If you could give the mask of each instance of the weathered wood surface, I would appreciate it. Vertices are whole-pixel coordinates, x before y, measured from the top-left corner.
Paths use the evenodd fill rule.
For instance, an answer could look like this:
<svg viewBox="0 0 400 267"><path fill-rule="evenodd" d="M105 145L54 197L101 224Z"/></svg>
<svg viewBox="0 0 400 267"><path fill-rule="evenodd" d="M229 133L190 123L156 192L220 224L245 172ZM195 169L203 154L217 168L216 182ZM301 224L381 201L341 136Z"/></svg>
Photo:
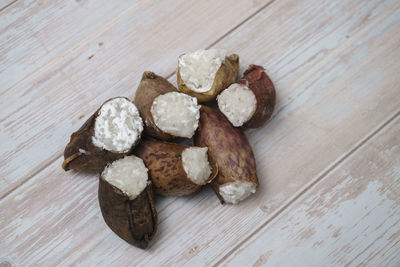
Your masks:
<svg viewBox="0 0 400 267"><path fill-rule="evenodd" d="M1 45L0 50L1 63L0 74L1 88L0 92L7 90L18 82L56 57L59 56L62 51L70 48L77 43L86 39L96 30L109 23L124 11L132 9L137 10L140 8L137 4L133 5L130 1L124 1L120 0L112 1L104 1L88 0L82 1L78 0L58 1L41 1L19 0L8 7L0 16L0 41Z"/></svg>
<svg viewBox="0 0 400 267"><path fill-rule="evenodd" d="M49 60L0 95L2 156L0 189L4 196L0 202L0 257L19 265L32 264L109 264L197 265L245 263L266 264L280 258L291 259L284 249L286 243L292 250L296 263L315 263L307 255L317 249L334 263L361 262L394 264L399 261L399 228L384 223L376 229L380 222L396 220L399 210L398 202L392 200L398 193L399 172L386 173L398 167L398 159L384 162L377 146L391 146L394 154L398 155L398 119L400 108L399 79L400 63L400 2L395 0L379 1L299 1L282 0L273 2L221 1L214 7L207 1L184 3L164 3L177 7L170 9L152 6L160 16L137 19L129 8L106 25L59 52L61 56ZM97 178L73 172L64 173L60 167L62 150L70 135L100 103L109 97L117 95L132 96L143 71L149 69L166 76L174 72L177 56L182 52L211 46L225 48L241 55L242 70L250 63L263 64L278 89L278 105L272 121L264 128L247 131L256 156L261 187L256 195L237 206L221 206L211 190L207 188L198 194L182 198L159 198L156 202L160 217L160 229L155 241L148 251L141 251L125 243L108 229L102 219L97 202ZM323 221L338 215L337 224L343 223L340 218L369 212L357 227L343 226L342 231L352 236L353 240L340 233L340 238L330 237ZM387 179L367 192L371 181L377 181L380 177L370 176L360 179L360 164L365 161L363 150L377 162L373 173L385 175ZM375 196L384 204L363 208L371 200L360 196L380 189ZM317 202L318 192L330 197L343 196L332 203ZM291 219L302 220L300 225L288 225L287 231L281 228ZM364 251L357 244L371 242L376 239L377 243ZM341 206L347 193L355 196L354 201ZM361 230L374 228L376 235L364 236ZM303 225L308 222L314 223L313 232L306 232ZM340 257L323 253L340 250ZM326 243L311 247L322 238L326 238ZM271 228L283 232L283 240ZM295 207L310 207L303 212Z"/></svg>
<svg viewBox="0 0 400 267"><path fill-rule="evenodd" d="M17 0L0 0L0 12L1 12L9 7L13 4L17 2Z"/></svg>
<svg viewBox="0 0 400 267"><path fill-rule="evenodd" d="M264 230L257 233L243 244L243 249L238 249L228 257L224 264L235 266L246 266L268 264L275 266L288 266L293 263L293 258L303 258L303 263L309 266L357 265L365 265L369 263L375 266L393 265L400 266L400 204L400 115L384 129L361 146L350 158L336 167L324 180L301 197Z"/></svg>

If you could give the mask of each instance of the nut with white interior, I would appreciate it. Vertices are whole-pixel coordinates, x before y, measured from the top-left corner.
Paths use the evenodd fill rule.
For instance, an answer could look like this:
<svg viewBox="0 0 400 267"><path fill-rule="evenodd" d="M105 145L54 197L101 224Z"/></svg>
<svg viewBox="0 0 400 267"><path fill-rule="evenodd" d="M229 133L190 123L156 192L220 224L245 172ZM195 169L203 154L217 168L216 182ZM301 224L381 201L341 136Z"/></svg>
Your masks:
<svg viewBox="0 0 400 267"><path fill-rule="evenodd" d="M141 248L146 248L156 233L158 221L154 203L152 188L151 183L148 178L148 172L142 160L134 156L128 156L110 163L100 175L98 198L102 214L105 221L112 231L129 243Z"/></svg>
<svg viewBox="0 0 400 267"><path fill-rule="evenodd" d="M90 117L78 131L72 134L69 144L65 147L64 156L65 159L62 166L65 170L73 169L88 172L101 172L107 164L128 154L140 139L143 128L143 122L135 105L126 98L122 97L117 97L107 101Z"/></svg>
<svg viewBox="0 0 400 267"><path fill-rule="evenodd" d="M215 99L216 95L235 81L237 77L239 69L239 57L235 54L227 56L226 50L210 49L208 50L200 50L182 55L178 58L178 73L177 71L178 86L179 90L197 98L201 102L207 102Z"/></svg>
<svg viewBox="0 0 400 267"><path fill-rule="evenodd" d="M174 143L170 143L159 141L154 139L146 138L141 143L134 152L138 157L142 158L149 171L149 176L153 183L155 193L160 195L169 196L181 196L191 194L198 190L204 185L210 182L216 176L218 169L215 163L208 153L207 147L196 147L179 145Z"/></svg>
<svg viewBox="0 0 400 267"><path fill-rule="evenodd" d="M181 77L183 82L193 91L199 93L206 92L210 90L212 86L217 72L221 66L225 62L225 58L227 54L226 50L211 49L207 50L199 50L192 53L188 53L180 56L178 61L180 72Z"/></svg>
<svg viewBox="0 0 400 267"><path fill-rule="evenodd" d="M248 69L244 72L244 76L236 83L232 85L221 93L217 98L219 108L221 111L235 127L242 126L252 128L256 128L265 124L272 116L276 100L276 95L274 85L265 72L264 68L262 66L250 65Z"/></svg>
<svg viewBox="0 0 400 267"><path fill-rule="evenodd" d="M235 128L221 112L210 107L202 106L200 110L200 114L199 129L196 133L194 139L195 145L208 147L208 152L218 166L218 174L211 183L221 203L230 203L235 204L245 199L255 192L256 188L259 184L257 175L255 158L250 145L246 137L240 128Z"/></svg>
<svg viewBox="0 0 400 267"><path fill-rule="evenodd" d="M145 122L145 132L150 136L163 140L171 140L176 137L184 137L191 138L198 125L199 113L199 107L196 99L185 94L179 93L175 87L167 80L162 77L147 71L143 73L142 79L136 92L134 101L141 115Z"/></svg>
<svg viewBox="0 0 400 267"><path fill-rule="evenodd" d="M252 117L256 109L257 103L256 98L254 94L246 85L234 83L226 89L220 93L217 97L218 106L221 112L226 116L233 126L238 127L242 126L246 122Z"/></svg>
<svg viewBox="0 0 400 267"><path fill-rule="evenodd" d="M151 113L157 127L164 132L177 137L191 138L198 126L199 112L200 107L197 103L197 99L186 94L175 92L169 92L155 98L151 107Z"/></svg>

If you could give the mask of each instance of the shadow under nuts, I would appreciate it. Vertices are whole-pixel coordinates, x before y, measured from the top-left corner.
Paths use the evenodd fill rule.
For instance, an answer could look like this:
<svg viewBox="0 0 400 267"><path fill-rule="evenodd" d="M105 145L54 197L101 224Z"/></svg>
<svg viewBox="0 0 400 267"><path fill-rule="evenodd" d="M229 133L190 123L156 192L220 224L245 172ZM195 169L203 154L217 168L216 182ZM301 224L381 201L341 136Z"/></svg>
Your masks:
<svg viewBox="0 0 400 267"><path fill-rule="evenodd" d="M155 208L151 183L148 178L147 169L141 159L134 156L127 156L113 162L104 169L100 176L98 196L100 206L103 217L107 225L121 238L131 244L143 249L147 247L157 231L157 226L158 222L156 209Z"/></svg>

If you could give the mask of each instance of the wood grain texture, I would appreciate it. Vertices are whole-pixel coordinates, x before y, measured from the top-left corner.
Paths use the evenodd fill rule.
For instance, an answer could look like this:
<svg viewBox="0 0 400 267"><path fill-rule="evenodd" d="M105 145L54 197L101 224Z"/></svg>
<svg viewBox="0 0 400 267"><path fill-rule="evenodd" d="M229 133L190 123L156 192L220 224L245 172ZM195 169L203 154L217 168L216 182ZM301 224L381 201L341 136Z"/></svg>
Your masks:
<svg viewBox="0 0 400 267"><path fill-rule="evenodd" d="M0 12L2 12L12 5L18 1L16 0L0 0Z"/></svg>
<svg viewBox="0 0 400 267"><path fill-rule="evenodd" d="M108 23L119 14L124 12L128 8L137 11L137 16L139 16L140 5L127 1L118 0L114 1L96 0L37 1L23 0L19 0L3 11L0 17L0 23L1 27L0 32L0 79L1 85L0 92L3 92L21 80L59 55L60 52L69 48L73 45L85 38L89 37L95 30L100 28ZM146 8L151 8L150 0Z"/></svg>
<svg viewBox="0 0 400 267"><path fill-rule="evenodd" d="M173 26L179 24L167 13L163 18L167 25L156 28L164 34L160 39L148 35L144 41L133 37L140 31L126 31L126 27L109 29L93 39L96 44L105 37L111 38L110 45L105 51L93 49L87 44L72 49L68 59L52 62L34 76L37 86L24 91L29 85L28 81L20 82L22 93L2 95L2 127L2 144L10 143L6 160L0 169L16 177L28 177L38 166L44 168L0 201L0 257L20 265L32 264L131 265L136 264L161 265L207 265L237 259L246 258L250 244L246 241L268 230L270 223L302 200L301 196L311 188L319 188L344 166L367 146L368 140L383 131L385 135L391 136L386 124L399 113L400 100L398 89L400 65L399 37L400 19L400 3L394 0L382 1L297 1L283 0L274 2L248 20L224 35L222 29L211 29L219 23L208 22L209 29L198 26L198 35L194 38L191 26L196 25L196 18L191 18L192 24L182 30L188 39L173 40L169 36L177 34ZM251 63L263 64L276 86L278 97L277 110L271 122L261 129L247 131L257 159L260 189L253 197L237 206L221 206L211 190L207 188L195 195L181 198L158 198L156 203L160 219L160 227L154 243L147 251L138 250L121 240L107 228L101 217L97 201L97 178L72 172L66 173L60 169L61 160L57 153L68 139L68 135L107 97L119 94L131 96L142 72L147 67L166 76L174 70L177 55L182 52L206 46L207 40L198 36L209 36L209 30L216 30L210 35L219 36L216 46L225 48L240 55L243 70ZM389 242L378 242L378 254L370 256L371 262L394 264L397 259L398 237L393 235ZM5 99L14 99L22 97L22 103L5 103ZM258 263L262 263L272 252L264 251ZM46 113L41 116L30 113L33 107ZM20 158L27 168L17 169L16 162ZM142 32L148 32L154 24L140 26ZM202 12L212 18L213 11L204 7ZM31 156L14 152L18 150L32 151ZM398 205L391 205L391 212L398 213ZM343 250L343 257L350 257L351 251ZM131 17L127 16L120 20L129 24ZM157 48L145 46L150 39ZM139 62L134 68L138 73L132 73L132 62ZM369 216L372 226L377 226L374 217ZM166 44L160 49L160 40L166 40ZM50 108L46 102L53 102L55 106ZM61 106L65 114L56 112ZM61 69L69 75L59 74ZM25 132L29 127L34 133ZM50 149L47 155L41 154Z"/></svg>
<svg viewBox="0 0 400 267"><path fill-rule="evenodd" d="M78 129L92 112L107 99L116 96L125 96L132 98L143 71L150 70L165 76L171 74L176 68L178 55L184 52L207 47L257 10L268 1L259 1L251 3L247 1L227 1L215 3L208 1L174 1L168 2L164 1L156 5L142 6L137 9L130 9L84 41L79 42L65 53L57 57L42 68L2 94L0 105L1 114L0 121L2 145L0 169L0 176L5 178L0 181L0 196L5 194L42 169L61 155L71 133ZM205 14L195 16L192 14Z"/></svg>
<svg viewBox="0 0 400 267"><path fill-rule="evenodd" d="M400 239L395 240L395 241L387 243L388 244L371 258L370 263L372 265L376 265L380 264L382 266L396 266L400 265L400 261L399 257L400 253L400 248L399 243L400 245Z"/></svg>
<svg viewBox="0 0 400 267"><path fill-rule="evenodd" d="M348 266L363 266L367 265L380 266L390 265L397 267L400 263L400 254L389 251L399 246L400 236L400 115L388 125L388 126L376 136L367 142L347 160L341 164L319 184L302 196L273 222L246 242L243 247L232 254L223 264L229 266L292 266L296 258L296 265L305 266Z"/></svg>

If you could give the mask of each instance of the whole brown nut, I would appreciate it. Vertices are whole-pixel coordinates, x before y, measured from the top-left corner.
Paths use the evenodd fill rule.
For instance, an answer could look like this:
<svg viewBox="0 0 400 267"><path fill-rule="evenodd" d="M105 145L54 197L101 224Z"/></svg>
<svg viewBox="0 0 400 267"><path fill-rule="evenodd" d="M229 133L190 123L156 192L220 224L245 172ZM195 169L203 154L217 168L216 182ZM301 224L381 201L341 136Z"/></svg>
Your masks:
<svg viewBox="0 0 400 267"><path fill-rule="evenodd" d="M276 102L276 98L275 87L262 66L254 65L250 65L248 69L244 73L244 77L240 79L237 83L247 85L249 89L253 92L256 98L257 104L256 109L253 115L243 126L251 128L256 128L261 126L265 124L271 117L273 113Z"/></svg>
<svg viewBox="0 0 400 267"><path fill-rule="evenodd" d="M175 137L163 131L157 126L154 120L153 116L151 112L151 107L155 98L161 95L171 92L177 92L177 90L169 81L162 77L150 71L147 71L143 73L141 81L135 93L134 102L138 109L142 118L143 118L145 126L145 133L156 138L163 140L171 140Z"/></svg>
<svg viewBox="0 0 400 267"><path fill-rule="evenodd" d="M118 99L122 99L133 105L130 100L124 97L115 97L117 98L112 98L104 102L100 108L85 122L80 129L72 134L70 138L70 141L67 145L64 151L64 160L61 167L66 171L71 170L76 170L86 172L93 172L97 173L101 172L108 163L128 155L140 139L140 132L136 140L132 145L130 149L124 152L120 152L110 151L97 146L93 142L93 138L95 130L95 123L100 113L103 106L111 101ZM141 117L136 118L139 120L142 125Z"/></svg>
<svg viewBox="0 0 400 267"><path fill-rule="evenodd" d="M154 197L152 189L152 185L150 180L145 188L139 195L132 199L128 195L118 188L107 181L101 173L99 181L99 185L98 196L100 208L104 219L106 223L114 233L129 243L140 248L145 249L153 238L157 230L158 220L154 202Z"/></svg>
<svg viewBox="0 0 400 267"><path fill-rule="evenodd" d="M200 146L207 146L209 150L210 155L215 161L218 167L218 173L216 177L211 183L216 193L222 204L228 202L235 204L240 201L248 197L259 185L256 169L256 163L252 149L246 137L240 128L234 128L231 124L221 112L212 108L203 105L200 110L200 118L199 127L194 138L195 145ZM246 196L239 197L237 201L233 200L231 201L225 198L221 192L221 186L237 182L240 185L252 185L254 190Z"/></svg>

